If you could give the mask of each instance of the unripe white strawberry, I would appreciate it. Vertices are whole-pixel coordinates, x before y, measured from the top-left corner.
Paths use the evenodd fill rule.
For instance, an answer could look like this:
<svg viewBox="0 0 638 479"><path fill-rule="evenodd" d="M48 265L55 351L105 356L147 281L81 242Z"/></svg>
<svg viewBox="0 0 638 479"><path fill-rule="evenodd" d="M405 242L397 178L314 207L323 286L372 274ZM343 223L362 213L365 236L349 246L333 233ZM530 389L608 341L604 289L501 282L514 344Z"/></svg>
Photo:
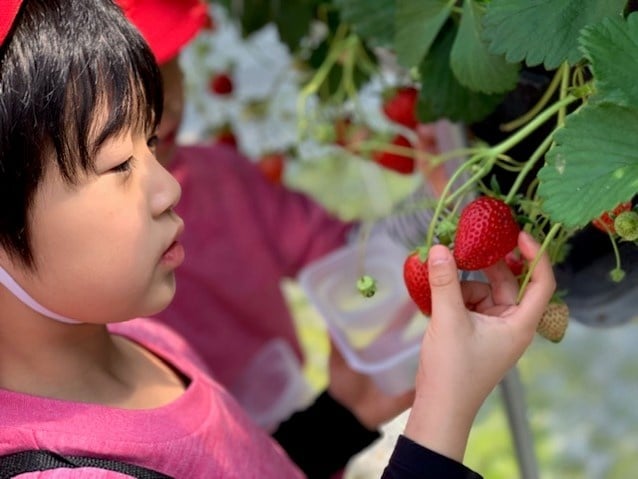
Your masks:
<svg viewBox="0 0 638 479"><path fill-rule="evenodd" d="M563 303L550 303L547 307L537 327L537 332L543 337L553 342L557 343L561 341L567 329L569 321L569 309L567 305Z"/></svg>
<svg viewBox="0 0 638 479"><path fill-rule="evenodd" d="M634 241L638 240L638 214L634 211L627 211L619 214L614 221L614 227L618 235L622 238L628 241Z"/></svg>

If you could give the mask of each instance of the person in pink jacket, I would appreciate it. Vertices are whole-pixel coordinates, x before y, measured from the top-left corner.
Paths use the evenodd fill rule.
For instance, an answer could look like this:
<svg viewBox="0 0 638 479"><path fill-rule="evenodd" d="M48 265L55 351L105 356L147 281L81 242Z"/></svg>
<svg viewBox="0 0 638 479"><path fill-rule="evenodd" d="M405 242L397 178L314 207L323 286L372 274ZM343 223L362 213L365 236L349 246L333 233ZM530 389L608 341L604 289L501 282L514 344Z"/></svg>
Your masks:
<svg viewBox="0 0 638 479"><path fill-rule="evenodd" d="M224 144L179 145L174 142L181 123L184 98L182 73L178 61L178 54L208 21L207 6L201 1L120 0L120 4L128 17L140 30L154 53L162 71L165 99L163 118L158 131L158 159L178 180L182 188L182 198L176 209L187 225L182 241L191 254L176 273L179 285L173 303L157 317L188 339L217 379L228 388L232 388L259 352L273 340L283 339L299 360L303 362L303 353L293 320L281 287L283 278L295 278L302 267L345 244L354 223L341 221L308 196L268 181L255 164L232 147ZM256 365L267 371L268 364Z"/></svg>
<svg viewBox="0 0 638 479"><path fill-rule="evenodd" d="M343 466L344 453L333 454L354 430L360 437L405 408L411 398L412 410L383 478L421 478L423 470L449 479L479 477L461 464L471 424L485 398L529 345L556 284L547 254L541 257L522 300L517 303L517 282L503 262L485 271L490 283L461 283L450 250L435 245L429 256L433 314L423 341L414 397L384 397L366 377L344 370L330 381L329 392L307 411L293 415L279 431L279 444L258 427L214 378L187 341L163 324L146 319L168 307L176 292L176 269L184 262L184 222L176 211L181 195L180 185L155 157L163 101L160 74L150 49L112 0L4 0L0 5L0 408L0 472L3 477L44 478L324 478ZM534 259L541 247L530 237L521 233L518 244L526 260ZM282 450L287 440L293 447Z"/></svg>

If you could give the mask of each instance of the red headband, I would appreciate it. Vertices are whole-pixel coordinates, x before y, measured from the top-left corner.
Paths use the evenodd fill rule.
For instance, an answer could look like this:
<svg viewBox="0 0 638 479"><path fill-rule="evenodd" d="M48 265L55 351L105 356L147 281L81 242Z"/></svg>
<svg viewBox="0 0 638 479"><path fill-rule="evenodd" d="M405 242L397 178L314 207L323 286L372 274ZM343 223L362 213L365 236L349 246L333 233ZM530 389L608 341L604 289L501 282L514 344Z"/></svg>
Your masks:
<svg viewBox="0 0 638 479"><path fill-rule="evenodd" d="M22 3L22 0L3 0L0 6L0 46L3 43L9 31L10 31L14 21Z"/></svg>

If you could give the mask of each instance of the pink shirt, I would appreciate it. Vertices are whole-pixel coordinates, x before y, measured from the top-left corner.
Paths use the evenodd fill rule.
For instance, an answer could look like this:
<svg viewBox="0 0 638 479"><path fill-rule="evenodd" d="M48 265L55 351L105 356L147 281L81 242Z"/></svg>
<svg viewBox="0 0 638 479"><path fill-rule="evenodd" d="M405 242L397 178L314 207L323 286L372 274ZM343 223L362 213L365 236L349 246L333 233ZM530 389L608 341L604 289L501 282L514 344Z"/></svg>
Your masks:
<svg viewBox="0 0 638 479"><path fill-rule="evenodd" d="M171 305L157 316L188 340L218 380L227 387L231 387L234 381L262 346L274 338L281 337L290 344L300 359L302 355L294 324L280 288L282 278L294 278L303 266L344 244L351 225L329 215L326 210L306 196L268 182L254 164L226 145L179 147L170 169L182 186L182 198L176 209L184 219L186 227L182 240L186 250L186 261L177 271L177 293Z"/></svg>
<svg viewBox="0 0 638 479"><path fill-rule="evenodd" d="M131 410L31 396L0 389L0 455L31 449L46 449L68 455L81 455L119 460L155 470L176 478L235 478L239 479L262 478L303 478L303 474L294 466L283 451L263 431L256 427L227 393L198 367L186 343L167 328L160 326L145 319L139 319L109 327L113 332L129 338L147 348L190 378L191 382L182 396L168 405L150 410ZM98 472L89 468L77 470L58 470L54 472L28 474L20 477L122 478L121 474L110 472Z"/></svg>

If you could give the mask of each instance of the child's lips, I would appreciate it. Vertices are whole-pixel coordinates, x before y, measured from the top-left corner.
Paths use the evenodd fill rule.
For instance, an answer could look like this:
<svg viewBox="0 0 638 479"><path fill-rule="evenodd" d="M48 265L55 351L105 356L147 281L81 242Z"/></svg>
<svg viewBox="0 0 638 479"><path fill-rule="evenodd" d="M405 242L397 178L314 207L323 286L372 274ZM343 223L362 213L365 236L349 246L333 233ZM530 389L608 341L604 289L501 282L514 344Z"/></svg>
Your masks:
<svg viewBox="0 0 638 479"><path fill-rule="evenodd" d="M184 260L185 256L185 252L183 246L179 241L175 240L163 254L161 258L162 263L171 267L175 268L182 264Z"/></svg>
<svg viewBox="0 0 638 479"><path fill-rule="evenodd" d="M174 237L173 241L164 252L160 260L161 263L173 268L177 267L183 262L185 257L185 253L183 245L178 241L182 233L183 233L184 227L183 223L180 218L180 223Z"/></svg>

